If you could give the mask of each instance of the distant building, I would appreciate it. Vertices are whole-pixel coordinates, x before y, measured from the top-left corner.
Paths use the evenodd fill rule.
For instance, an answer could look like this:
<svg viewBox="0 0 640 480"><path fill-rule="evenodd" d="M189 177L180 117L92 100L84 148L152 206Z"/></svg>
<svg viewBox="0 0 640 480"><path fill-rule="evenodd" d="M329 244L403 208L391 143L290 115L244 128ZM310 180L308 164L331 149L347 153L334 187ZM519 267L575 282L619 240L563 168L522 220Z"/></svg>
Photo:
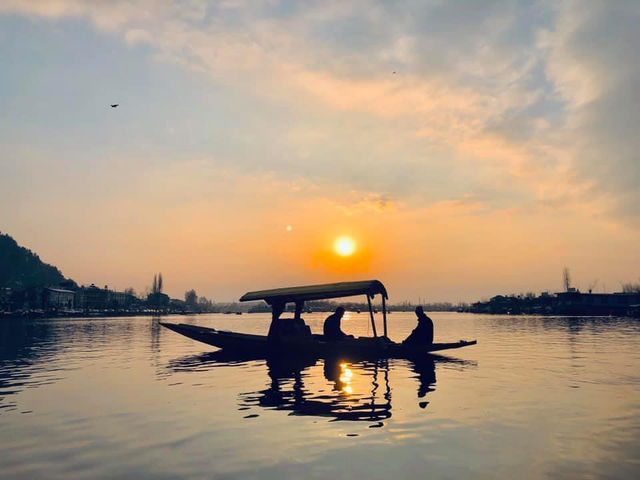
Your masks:
<svg viewBox="0 0 640 480"><path fill-rule="evenodd" d="M42 295L42 302L44 310L63 310L67 309L69 310L74 308L75 292L70 290L54 288L44 288Z"/></svg>
<svg viewBox="0 0 640 480"><path fill-rule="evenodd" d="M107 290L101 289L92 284L88 287L81 287L76 292L76 307L83 310L101 310L106 309L107 299Z"/></svg>
<svg viewBox="0 0 640 480"><path fill-rule="evenodd" d="M135 297L128 293L109 290L106 285L104 290L92 284L88 287L81 287L75 292L76 308L87 310L117 310L129 308L135 301Z"/></svg>
<svg viewBox="0 0 640 480"><path fill-rule="evenodd" d="M124 292L112 291L108 291L107 301L109 306L109 308L120 309L128 308L133 302L133 295Z"/></svg>
<svg viewBox="0 0 640 480"><path fill-rule="evenodd" d="M155 292L157 293L152 293L147 296L147 305L151 308L157 310L164 310L169 308L171 300L169 296L165 294L160 292Z"/></svg>
<svg viewBox="0 0 640 480"><path fill-rule="evenodd" d="M640 303L640 294L636 293L582 293L577 290L573 289L567 292L561 292L556 294L556 305L557 313L569 315L626 315L632 305Z"/></svg>
<svg viewBox="0 0 640 480"><path fill-rule="evenodd" d="M523 313L530 314L579 315L594 316L609 315L623 316L636 311L634 306L640 304L640 293L582 293L573 287L567 291L557 293L552 297L547 291L536 297L532 295L518 296L510 296L496 295L488 301L474 303L470 307L470 311L476 313L503 314L518 314Z"/></svg>
<svg viewBox="0 0 640 480"><path fill-rule="evenodd" d="M187 305L185 301L178 299L170 299L169 302L169 309L173 312L185 312L187 308Z"/></svg>

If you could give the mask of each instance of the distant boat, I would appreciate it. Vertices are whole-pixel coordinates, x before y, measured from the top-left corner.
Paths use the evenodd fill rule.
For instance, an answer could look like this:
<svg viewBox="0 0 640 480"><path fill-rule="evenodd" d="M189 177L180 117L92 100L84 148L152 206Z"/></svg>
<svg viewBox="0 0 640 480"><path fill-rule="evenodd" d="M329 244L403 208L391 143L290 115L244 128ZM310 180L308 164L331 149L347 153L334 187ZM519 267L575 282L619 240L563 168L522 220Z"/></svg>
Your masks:
<svg viewBox="0 0 640 480"><path fill-rule="evenodd" d="M240 311L235 312L236 315L242 315L242 312Z"/></svg>

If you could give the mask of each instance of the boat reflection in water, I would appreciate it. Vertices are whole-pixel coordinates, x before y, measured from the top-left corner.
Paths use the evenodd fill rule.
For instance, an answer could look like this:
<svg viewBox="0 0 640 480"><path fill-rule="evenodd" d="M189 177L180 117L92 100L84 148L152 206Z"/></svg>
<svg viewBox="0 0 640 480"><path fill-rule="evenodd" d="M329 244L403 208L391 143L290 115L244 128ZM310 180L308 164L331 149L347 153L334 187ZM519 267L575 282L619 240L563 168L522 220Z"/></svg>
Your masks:
<svg viewBox="0 0 640 480"><path fill-rule="evenodd" d="M417 392L419 407L424 408L429 404L425 399L427 393L433 391L436 380L435 370L436 362L469 363L438 355L425 355L418 359L406 360L371 359L348 361L338 357L322 360L315 358L269 357L266 361L269 380L267 388L239 394L238 399L239 409L244 410L257 406L267 409L287 411L292 415L324 417L332 421L355 421L372 422L371 427L382 427L383 421L392 417L392 389L389 379L390 368L408 367L418 381ZM219 351L202 355L186 357L169 362L168 368L175 372L201 371L219 366L234 364L239 365L256 359L233 356ZM322 361L322 380L318 367Z"/></svg>
<svg viewBox="0 0 640 480"><path fill-rule="evenodd" d="M355 387L356 380L351 364L336 358L324 360L324 378L330 382L331 389L321 388L315 392L305 386L306 377L302 370L292 371L284 368L280 362L271 359L267 361L268 371L271 381L268 389L240 394L240 407L260 406L266 408L289 411L294 415L304 415L326 417L335 420L344 420L377 422L391 417L391 390L388 377L389 369L387 360L358 363L358 380L368 376L370 380L366 383L368 390L361 392Z"/></svg>

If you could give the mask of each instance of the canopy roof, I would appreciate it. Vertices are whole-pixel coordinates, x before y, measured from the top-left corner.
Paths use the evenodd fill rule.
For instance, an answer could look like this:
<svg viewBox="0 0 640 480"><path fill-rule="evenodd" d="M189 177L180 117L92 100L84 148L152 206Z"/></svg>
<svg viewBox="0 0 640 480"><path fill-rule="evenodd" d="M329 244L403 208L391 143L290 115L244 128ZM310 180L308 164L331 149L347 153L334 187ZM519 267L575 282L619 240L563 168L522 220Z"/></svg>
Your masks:
<svg viewBox="0 0 640 480"><path fill-rule="evenodd" d="M385 287L379 280L369 280L367 281L345 282L326 284L291 287L259 291L249 292L244 295L240 298L240 302L259 300L264 300L269 304L276 302L291 302L337 298L366 294L370 296L377 294L383 295L385 299L388 297Z"/></svg>

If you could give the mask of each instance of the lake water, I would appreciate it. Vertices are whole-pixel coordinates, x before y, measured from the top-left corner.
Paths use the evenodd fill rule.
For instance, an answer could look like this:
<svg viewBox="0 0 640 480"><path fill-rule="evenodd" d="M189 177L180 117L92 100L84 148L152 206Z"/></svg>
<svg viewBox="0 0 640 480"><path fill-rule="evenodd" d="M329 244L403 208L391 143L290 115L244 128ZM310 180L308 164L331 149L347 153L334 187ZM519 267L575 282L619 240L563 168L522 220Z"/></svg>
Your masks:
<svg viewBox="0 0 640 480"><path fill-rule="evenodd" d="M286 364L255 360L242 362L220 359L214 348L188 339L159 326L157 319L144 317L92 319L12 320L0 323L0 476L5 479L142 478L227 478L231 479L334 478L398 479L412 478L637 478L640 471L640 320L609 318L545 318L433 313L437 342L477 338L478 344L415 363L404 360ZM185 322L244 332L267 333L268 314L235 316L213 314L193 317L169 317L170 321ZM401 339L415 326L414 314L394 313L389 317L391 338ZM343 319L343 330L360 335L368 334L365 313ZM325 313L305 316L313 331L320 332Z"/></svg>

